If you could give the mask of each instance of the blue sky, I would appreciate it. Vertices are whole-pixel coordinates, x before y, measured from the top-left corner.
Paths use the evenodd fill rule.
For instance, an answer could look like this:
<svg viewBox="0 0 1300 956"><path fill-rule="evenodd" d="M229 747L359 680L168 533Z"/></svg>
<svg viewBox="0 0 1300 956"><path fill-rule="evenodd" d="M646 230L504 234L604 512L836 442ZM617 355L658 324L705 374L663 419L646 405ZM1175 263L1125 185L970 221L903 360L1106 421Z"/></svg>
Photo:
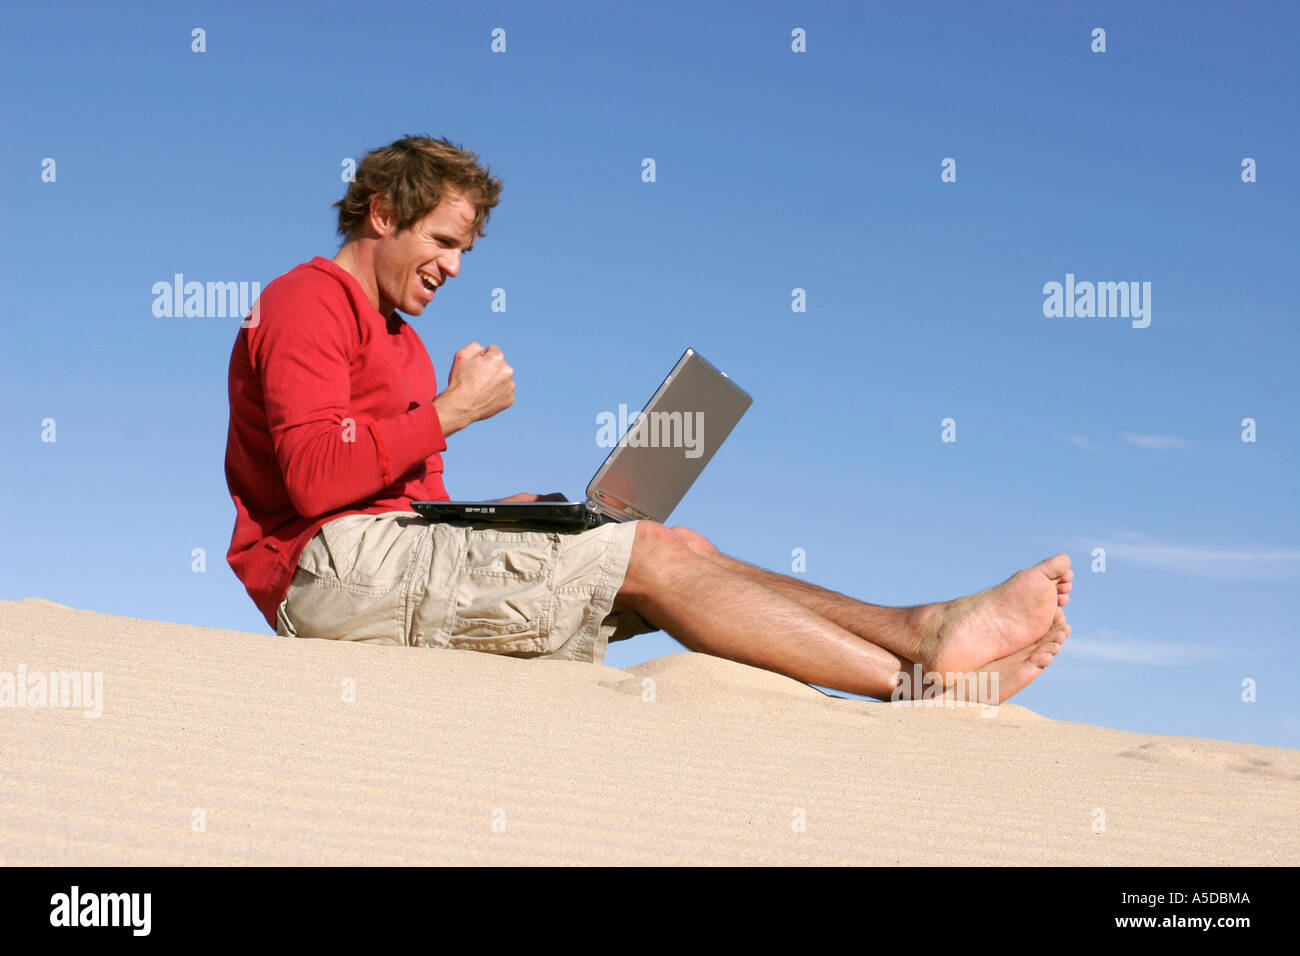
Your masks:
<svg viewBox="0 0 1300 956"><path fill-rule="evenodd" d="M781 571L804 549L809 580L876 603L906 605L969 594L1062 549L1074 557L1073 633L1060 659L1016 701L1051 717L1148 732L1298 746L1296 590L1300 578L1295 303L1300 8L1288 3L560 4L441 3L48 4L9 8L2 36L4 196L16 222L3 241L6 347L0 357L3 523L0 598L39 597L106 613L266 633L265 623L224 561L234 515L222 468L227 425L226 372L237 319L154 317L152 284L172 278L265 283L314 255L333 256L342 161L411 132L445 136L476 151L506 185L485 237L416 327L444 381L453 351L470 340L500 343L517 371L516 406L455 436L445 457L447 489L461 499L558 490L577 498L607 451L596 444L598 412L642 404L686 345L723 367L756 398L749 413L673 517L735 555ZM1151 283L1151 322L1043 316L1043 285L1082 280ZM681 649L663 633L614 646L606 662L620 667ZM508 312L489 309L495 287L507 289ZM941 161L955 158L957 182L941 182ZM1107 549L1105 573L1090 570L1093 548ZM792 312L792 289L806 289L807 312ZM1106 53L1090 51L1095 27L1106 29ZM941 442L942 419L956 420L956 442ZM191 51L193 28L206 30L206 53ZM791 51L793 29L806 30L807 52ZM206 572L191 571L193 548L206 550ZM1242 442L1242 419L1256 420L1256 442ZM1243 158L1257 163L1257 182L1242 182ZM655 159L656 182L641 181L643 158ZM489 48L496 27L506 30L506 52ZM55 420L57 441L41 441L43 420Z"/></svg>

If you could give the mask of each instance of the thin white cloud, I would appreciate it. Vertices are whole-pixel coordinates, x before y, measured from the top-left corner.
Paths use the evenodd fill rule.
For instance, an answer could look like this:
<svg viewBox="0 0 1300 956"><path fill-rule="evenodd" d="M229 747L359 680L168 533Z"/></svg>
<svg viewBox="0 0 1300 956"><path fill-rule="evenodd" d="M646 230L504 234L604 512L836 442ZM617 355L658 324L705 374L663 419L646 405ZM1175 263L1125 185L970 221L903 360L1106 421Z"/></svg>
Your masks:
<svg viewBox="0 0 1300 956"><path fill-rule="evenodd" d="M1106 630L1100 630L1091 635L1073 635L1066 641L1062 653L1072 657L1108 663L1166 667L1181 666L1231 657L1240 652L1240 648L1231 649L1169 641L1138 640L1116 636Z"/></svg>
<svg viewBox="0 0 1300 956"><path fill-rule="evenodd" d="M1154 543L1123 542L1107 545L1103 542L1099 545L1106 548L1108 570L1114 570L1125 563L1163 570L1213 577L1236 578L1267 576L1291 577L1300 573L1300 550L1253 548L1229 548L1170 545Z"/></svg>
<svg viewBox="0 0 1300 956"><path fill-rule="evenodd" d="M1125 433L1124 440L1130 444L1142 448L1160 450L1165 450L1184 447L1188 444L1186 440L1176 436L1148 435L1142 435L1131 433Z"/></svg>
<svg viewBox="0 0 1300 956"><path fill-rule="evenodd" d="M1084 450L1092 452L1100 452L1102 449L1085 436L1073 434L1065 435L1065 439L1077 447Z"/></svg>

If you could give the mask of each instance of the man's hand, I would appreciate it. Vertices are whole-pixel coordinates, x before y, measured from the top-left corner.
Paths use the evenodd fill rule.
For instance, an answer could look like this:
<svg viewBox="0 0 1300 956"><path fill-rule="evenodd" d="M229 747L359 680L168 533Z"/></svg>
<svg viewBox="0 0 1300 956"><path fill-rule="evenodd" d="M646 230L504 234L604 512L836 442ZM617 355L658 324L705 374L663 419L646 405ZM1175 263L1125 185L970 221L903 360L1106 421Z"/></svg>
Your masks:
<svg viewBox="0 0 1300 956"><path fill-rule="evenodd" d="M471 342L455 353L446 388L434 401L445 437L473 422L489 418L513 404L514 396L513 368L506 363L502 350L496 344L485 348L476 342Z"/></svg>
<svg viewBox="0 0 1300 956"><path fill-rule="evenodd" d="M568 500L562 493L553 493L545 495L540 495L532 493L519 493L508 497L495 500L500 503L511 502L564 502Z"/></svg>

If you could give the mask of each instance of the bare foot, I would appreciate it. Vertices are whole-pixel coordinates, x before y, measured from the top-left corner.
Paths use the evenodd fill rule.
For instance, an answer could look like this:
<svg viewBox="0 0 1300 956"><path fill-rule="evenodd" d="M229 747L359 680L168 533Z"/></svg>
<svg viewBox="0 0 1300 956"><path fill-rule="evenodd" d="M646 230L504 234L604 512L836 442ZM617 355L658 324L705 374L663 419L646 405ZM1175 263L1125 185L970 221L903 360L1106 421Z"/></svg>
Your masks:
<svg viewBox="0 0 1300 956"><path fill-rule="evenodd" d="M1053 660L1071 631L1063 611L1058 609L1047 632L1036 642L1005 657L991 662L975 671L942 674L931 672L918 682L919 668L911 674L903 672L894 700L918 699L936 705L943 705L950 701L956 704L1000 704L1029 685Z"/></svg>
<svg viewBox="0 0 1300 956"><path fill-rule="evenodd" d="M1018 659L1017 653L1043 641L1050 628L1055 629L1057 617L1065 627L1064 611L1058 610L1068 602L1073 574L1068 555L1063 553L1047 559L1035 566L1018 572L1000 585L950 602L921 609L922 646L929 649L918 656L926 672L957 673L977 671L987 665ZM1015 689L1020 689L1036 676L1036 672Z"/></svg>
<svg viewBox="0 0 1300 956"><path fill-rule="evenodd" d="M1070 630L1068 624L1062 623L1061 628L1055 629L1039 641L1019 651L982 667L975 675L946 688L941 696L945 698L951 696L964 703L1001 704L1026 687L1044 671L1059 651Z"/></svg>
<svg viewBox="0 0 1300 956"><path fill-rule="evenodd" d="M1057 611L1059 625L1054 621L1053 629L1039 641L1022 650L987 665L980 669L990 675L986 680L992 699L983 702L1000 704L1029 685L1049 665L1060 650L1071 629L1066 621L1063 612ZM994 673L998 679L993 680Z"/></svg>

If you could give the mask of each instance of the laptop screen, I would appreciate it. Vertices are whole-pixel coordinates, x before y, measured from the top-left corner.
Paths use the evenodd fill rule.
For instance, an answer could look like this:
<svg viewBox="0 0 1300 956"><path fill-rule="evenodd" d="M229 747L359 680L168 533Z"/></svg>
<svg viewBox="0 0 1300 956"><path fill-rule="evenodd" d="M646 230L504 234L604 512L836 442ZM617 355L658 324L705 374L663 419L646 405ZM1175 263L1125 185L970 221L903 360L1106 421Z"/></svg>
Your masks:
<svg viewBox="0 0 1300 956"><path fill-rule="evenodd" d="M752 398L691 348L687 350L641 412L628 418L628 428L588 486L587 495L601 511L620 519L646 518L661 522L667 519L752 403Z"/></svg>

